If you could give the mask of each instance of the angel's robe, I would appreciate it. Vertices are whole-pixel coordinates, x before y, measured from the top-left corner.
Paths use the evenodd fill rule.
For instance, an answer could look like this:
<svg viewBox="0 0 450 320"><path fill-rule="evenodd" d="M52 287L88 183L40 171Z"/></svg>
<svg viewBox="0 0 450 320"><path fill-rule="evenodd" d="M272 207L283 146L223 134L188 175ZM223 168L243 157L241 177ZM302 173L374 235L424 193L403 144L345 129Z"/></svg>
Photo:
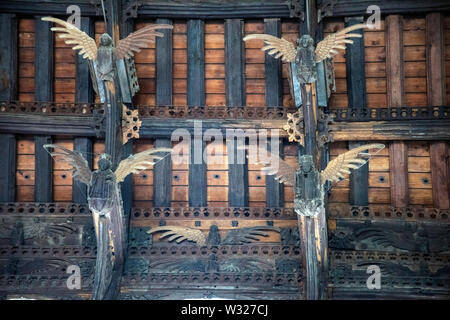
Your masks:
<svg viewBox="0 0 450 320"><path fill-rule="evenodd" d="M112 46L107 46L99 45L97 53L97 70L102 80L114 81L114 73L113 64L115 60L114 49Z"/></svg>
<svg viewBox="0 0 450 320"><path fill-rule="evenodd" d="M105 214L111 211L114 203L114 196L116 181L114 173L112 170L108 169L103 171L99 170L95 171L92 175L91 182L88 193L89 197L88 201L90 209L96 211L94 212Z"/></svg>

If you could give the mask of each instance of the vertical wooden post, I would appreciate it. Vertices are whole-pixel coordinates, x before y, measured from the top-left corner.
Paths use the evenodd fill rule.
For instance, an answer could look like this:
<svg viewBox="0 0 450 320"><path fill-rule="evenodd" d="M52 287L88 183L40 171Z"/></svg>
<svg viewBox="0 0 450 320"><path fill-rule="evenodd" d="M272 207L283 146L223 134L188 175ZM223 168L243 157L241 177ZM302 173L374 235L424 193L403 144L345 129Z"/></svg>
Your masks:
<svg viewBox="0 0 450 320"><path fill-rule="evenodd" d="M204 44L205 40L204 25L204 21L200 20L188 20L187 24L188 52L188 57L187 102L189 106L204 106L206 97L205 90L205 63ZM203 153L206 145L202 138L202 136L198 137L194 135L191 141L189 172L189 206L194 207L203 207L207 206L207 188L206 165L203 159ZM194 156L197 152L197 157Z"/></svg>
<svg viewBox="0 0 450 320"><path fill-rule="evenodd" d="M245 106L245 74L244 63L245 59L244 55L243 34L243 20L239 19L228 19L225 23L225 54L226 76L226 102L228 107L236 107ZM237 150L237 138L234 143L227 143L229 187L228 201L230 207L244 207L248 206L248 167L245 159L245 163L238 163L240 151Z"/></svg>
<svg viewBox="0 0 450 320"><path fill-rule="evenodd" d="M17 99L17 61L18 57L17 44L18 35L17 18L15 14L0 13L0 30L2 30L2 40L0 44L0 101L13 101ZM0 134L0 146L2 146L3 155L0 159L0 202L15 202L15 182L16 160L16 139L14 134Z"/></svg>
<svg viewBox="0 0 450 320"><path fill-rule="evenodd" d="M444 16L440 13L429 13L426 17L426 47L427 69L427 84L428 106L439 106L446 105L446 83L445 60L444 23ZM430 146L431 170L432 181L433 203L434 207L447 210L450 206L450 182L450 173L447 165L448 147L446 141L431 141Z"/></svg>
<svg viewBox="0 0 450 320"><path fill-rule="evenodd" d="M164 37L158 37L156 43L156 105L172 105L172 41L172 30L168 29L158 31L164 33ZM155 207L169 207L171 202L171 190L172 186L171 165L171 157L168 156L154 165L154 195L153 199ZM154 145L155 148L164 147L171 148L171 142L170 138L157 138ZM167 19L157 19L156 24L172 24L172 21Z"/></svg>
<svg viewBox="0 0 450 320"><path fill-rule="evenodd" d="M35 100L40 101L49 102L53 101L53 33L50 29L51 23L41 20L42 16L35 16ZM35 136L35 183L34 187L35 191L35 202L49 202L53 201L53 180L52 169L53 161L50 155L42 146L52 142L51 136Z"/></svg>
<svg viewBox="0 0 450 320"><path fill-rule="evenodd" d="M403 106L405 101L404 92L403 44L403 29L402 31L403 20L400 15L391 15L386 17L385 22L386 56L387 90L388 106L393 107ZM389 146L390 161L391 202L394 207L405 207L409 204L408 185L408 149L406 143L402 141L393 141Z"/></svg>
<svg viewBox="0 0 450 320"><path fill-rule="evenodd" d="M168 29L157 30L165 35L162 37L157 37L156 42L156 105L172 105L172 58L172 30ZM157 19L156 24L172 24L172 21L167 19Z"/></svg>
<svg viewBox="0 0 450 320"><path fill-rule="evenodd" d="M11 134L0 134L0 145L2 149L2 155L0 158L0 202L15 202L15 183L16 161L16 140L15 135Z"/></svg>
<svg viewBox="0 0 450 320"><path fill-rule="evenodd" d="M367 108L366 95L365 62L364 31L362 29L351 32L361 34L363 38L353 38L353 44L347 46L346 53L346 69L347 89L350 108L357 109L362 109ZM368 206L368 174L369 176L368 164L359 169L351 172L350 179L350 204L356 206ZM347 27L364 22L364 17L354 17L346 19L345 27ZM349 141L349 149L355 148L365 144L365 141L359 141L357 142Z"/></svg>
<svg viewBox="0 0 450 320"><path fill-rule="evenodd" d="M282 79L282 65L281 60L275 59L266 53L265 56L265 91L266 93L265 98L267 108L282 106L283 104ZM284 204L284 186L274 179L274 176L266 176L266 207L282 207ZM277 37L281 37L281 24L280 19L264 19L264 33L276 36ZM279 143L279 154L282 159L283 156L283 140L281 139ZM268 142L268 149L270 150L271 146Z"/></svg>
<svg viewBox="0 0 450 320"><path fill-rule="evenodd" d="M226 105L230 107L245 106L246 102L245 91L245 66L244 47L242 37L243 39L243 20L239 19L227 19L225 23L225 54L226 76Z"/></svg>
<svg viewBox="0 0 450 320"><path fill-rule="evenodd" d="M76 103L92 103L94 100L94 94L89 67L89 62L81 56L77 54L76 67L75 100ZM74 151L79 151L88 162L89 167L92 171L93 165L93 143L91 139L87 137L76 137L74 140ZM72 201L75 203L87 203L87 186L75 179L73 179L72 196ZM81 30L93 38L94 35L94 22L92 17L81 17Z"/></svg>
<svg viewBox="0 0 450 320"><path fill-rule="evenodd" d="M327 226L325 209L323 208L315 217L302 215L298 215L298 220L302 258L302 262L304 273L304 297L309 300L324 299L327 285ZM304 128L305 138L303 152L304 156L312 156L316 169L320 167L320 156L316 144L317 122L318 109L316 87L316 82L312 83L301 84L301 93L302 107L304 119ZM309 33L312 39L315 39L317 27L317 4L315 0L306 0L305 5L305 23L300 23L300 30L305 33ZM305 190L304 195L309 194L311 190Z"/></svg>
<svg viewBox="0 0 450 320"><path fill-rule="evenodd" d="M12 101L17 99L17 61L18 57L17 42L18 37L17 18L15 14L0 13L0 30L2 30L2 40L0 44L0 101Z"/></svg>
<svg viewBox="0 0 450 320"><path fill-rule="evenodd" d="M170 207L171 199L172 180L171 171L172 164L170 155L157 162L154 166L154 207ZM154 148L171 148L171 138L159 138L155 140Z"/></svg>

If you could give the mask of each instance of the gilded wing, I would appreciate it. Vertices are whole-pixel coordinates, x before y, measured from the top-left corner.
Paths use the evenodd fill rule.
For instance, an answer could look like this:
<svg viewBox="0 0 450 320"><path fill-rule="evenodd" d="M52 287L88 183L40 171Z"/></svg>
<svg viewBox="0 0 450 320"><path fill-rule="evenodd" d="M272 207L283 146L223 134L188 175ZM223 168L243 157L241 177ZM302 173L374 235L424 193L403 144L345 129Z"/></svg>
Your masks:
<svg viewBox="0 0 450 320"><path fill-rule="evenodd" d="M251 39L265 40L266 45L260 49L263 51L268 51L267 54L271 55L277 54L273 57L279 59L281 57L282 61L289 62L294 62L295 60L297 51L293 43L283 38L278 38L274 36L265 34L252 34L243 38L244 41L253 40Z"/></svg>
<svg viewBox="0 0 450 320"><path fill-rule="evenodd" d="M152 24L147 26L132 33L125 38L119 41L115 51L117 59L131 58L134 54L134 52L140 52L142 48L146 48L149 42L155 42L155 37L163 37L163 33L158 32L154 30L161 29L173 29L173 25L163 24Z"/></svg>
<svg viewBox="0 0 450 320"><path fill-rule="evenodd" d="M90 169L86 160L80 153L69 150L61 146L53 144L46 144L42 147L44 147L56 161L58 161L57 157L60 157L61 160L66 162L73 167L72 173L74 178L86 184L90 184L92 173ZM48 149L54 149L53 153Z"/></svg>
<svg viewBox="0 0 450 320"><path fill-rule="evenodd" d="M351 174L350 169L358 169L363 165L369 160L371 156L377 153L383 149L386 146L382 144L369 144L358 147L339 155L338 157L330 161L326 168L321 172L321 181L323 185L327 181L338 181L344 178L343 174ZM372 149L378 150L373 154L365 152Z"/></svg>
<svg viewBox="0 0 450 320"><path fill-rule="evenodd" d="M187 227L177 226L162 226L151 229L146 233L151 234L158 232L164 232L161 237L162 238L169 236L168 241L174 241L179 243L185 240L196 242L199 246L204 246L206 242L206 238L202 231L200 230Z"/></svg>
<svg viewBox="0 0 450 320"><path fill-rule="evenodd" d="M71 24L59 19L51 17L43 17L42 20L47 21L53 22L64 27L52 27L51 30L54 31L64 32L63 34L59 34L58 37L62 39L67 39L64 43L71 45L73 50L82 49L77 53L83 56L83 58L87 58L90 60L96 60L97 56L97 46L94 39L89 36L84 32L78 29L78 28Z"/></svg>
<svg viewBox="0 0 450 320"><path fill-rule="evenodd" d="M319 62L327 58L331 58L339 52L335 49L341 49L345 50L346 48L345 44L348 43L352 45L353 41L347 38L356 37L362 37L360 34L350 33L349 32L359 29L365 28L368 26L365 24L358 24L345 28L342 30L333 34L329 35L323 40L318 43L315 52L316 58L316 62Z"/></svg>
<svg viewBox="0 0 450 320"><path fill-rule="evenodd" d="M118 183L123 181L129 174L133 173L137 173L142 170L146 170L155 163L154 160L158 160L163 158L160 156L154 155L155 153L164 152L172 152L172 148L153 148L139 153L131 156L126 159L122 160L115 171L116 180Z"/></svg>
<svg viewBox="0 0 450 320"><path fill-rule="evenodd" d="M254 161L254 164L262 164L265 166L261 169L261 173L265 175L275 175L274 179L280 183L284 183L285 185L292 186L294 185L294 177L296 172L298 168L293 167L284 160L277 155L263 148L258 148L258 159L255 157L251 157L251 153L256 151L249 145L249 150L250 154L249 161ZM261 155L266 155L268 156L261 157Z"/></svg>

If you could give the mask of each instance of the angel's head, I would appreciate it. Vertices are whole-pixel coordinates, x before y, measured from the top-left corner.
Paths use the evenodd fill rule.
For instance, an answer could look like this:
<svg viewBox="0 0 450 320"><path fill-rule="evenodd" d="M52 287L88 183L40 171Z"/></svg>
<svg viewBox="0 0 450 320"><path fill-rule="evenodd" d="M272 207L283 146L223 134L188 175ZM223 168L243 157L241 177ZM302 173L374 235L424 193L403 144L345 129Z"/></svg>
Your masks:
<svg viewBox="0 0 450 320"><path fill-rule="evenodd" d="M108 154L101 154L98 162L98 166L101 171L105 171L110 169L112 165L111 162L111 156Z"/></svg>
<svg viewBox="0 0 450 320"><path fill-rule="evenodd" d="M308 35L303 35L301 38L297 39L297 45L302 47L307 48L311 46L313 46L314 42L312 38Z"/></svg>
<svg viewBox="0 0 450 320"><path fill-rule="evenodd" d="M300 162L300 166L303 172L306 173L310 172L314 170L314 166L313 159L311 155L307 155L300 157L299 162Z"/></svg>
<svg viewBox="0 0 450 320"><path fill-rule="evenodd" d="M103 46L110 46L112 43L112 39L110 35L106 33L104 33L103 35L102 33L100 40L100 44Z"/></svg>

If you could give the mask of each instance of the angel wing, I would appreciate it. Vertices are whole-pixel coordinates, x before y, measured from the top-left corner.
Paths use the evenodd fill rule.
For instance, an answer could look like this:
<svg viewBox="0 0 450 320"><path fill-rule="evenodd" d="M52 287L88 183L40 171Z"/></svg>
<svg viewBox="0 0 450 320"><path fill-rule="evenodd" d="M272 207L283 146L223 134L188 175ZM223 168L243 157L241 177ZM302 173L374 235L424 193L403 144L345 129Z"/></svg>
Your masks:
<svg viewBox="0 0 450 320"><path fill-rule="evenodd" d="M255 164L263 164L264 166L261 170L263 175L275 175L275 179L280 183L284 183L285 185L292 186L294 185L294 177L296 172L298 168L293 167L286 162L277 155L263 148L259 148L258 153L260 156L269 153L269 155L265 160L264 158L257 160ZM250 152L254 152L251 146L249 148Z"/></svg>
<svg viewBox="0 0 450 320"><path fill-rule="evenodd" d="M64 32L58 35L59 38L64 39L66 44L72 45L72 50L81 50L77 53L90 60L96 60L97 56L97 46L94 39L89 36L84 32L79 29L73 25L62 20L52 17L43 17L42 20L47 21L53 22L62 26L63 27L52 27L51 30L54 31Z"/></svg>
<svg viewBox="0 0 450 320"><path fill-rule="evenodd" d="M358 169L363 165L369 160L371 156L377 153L383 149L386 146L382 144L369 144L358 147L339 155L338 157L330 161L325 169L321 173L321 183L323 184L327 181L338 181L344 178L342 174L351 174L350 169ZM364 152L367 150L371 150L372 149L378 150L373 154Z"/></svg>
<svg viewBox="0 0 450 320"><path fill-rule="evenodd" d="M279 228L271 226L257 226L253 227L248 227L230 230L225 237L221 244L224 245L239 245L261 240L259 237L268 237L268 233L265 231L271 231L280 232Z"/></svg>
<svg viewBox="0 0 450 320"><path fill-rule="evenodd" d="M270 56L275 54L274 58L280 58L281 56L282 61L289 62L294 62L295 60L297 51L293 43L283 38L278 38L274 36L265 34L252 34L243 38L244 41L252 40L253 39L264 40L267 45L261 48L262 51L269 51L267 52Z"/></svg>
<svg viewBox="0 0 450 320"><path fill-rule="evenodd" d="M139 153L131 156L126 159L122 160L115 171L116 180L118 183L123 181L129 174L133 173L137 173L148 168L155 163L154 160L158 160L163 158L160 156L154 155L155 153L166 152L172 152L172 148L153 148Z"/></svg>
<svg viewBox="0 0 450 320"><path fill-rule="evenodd" d="M356 37L362 37L360 34L350 33L349 32L359 29L365 28L368 26L365 24L358 24L345 28L342 30L333 34L329 35L323 40L318 43L315 52L316 58L316 62L319 62L327 58L331 58L339 52L335 49L346 49L345 44L348 43L352 45L353 41L347 38Z"/></svg>
<svg viewBox="0 0 450 320"><path fill-rule="evenodd" d="M155 42L155 37L163 37L163 34L154 30L159 29L173 29L173 25L163 24L152 24L132 33L125 38L119 41L115 50L116 57L117 59L130 58L134 55L134 52L140 52L142 48L146 48L149 42Z"/></svg>
<svg viewBox="0 0 450 320"><path fill-rule="evenodd" d="M43 146L57 162L59 156L62 161L66 162L73 167L72 174L74 178L86 184L89 184L91 180L92 174L91 170L89 168L88 163L84 157L80 153L69 150L61 146L53 144L46 144ZM48 149L54 149L53 153Z"/></svg>
<svg viewBox="0 0 450 320"><path fill-rule="evenodd" d="M169 236L168 241L174 241L174 240L178 243L183 242L181 241L187 240L195 242L200 246L204 246L206 242L206 238L202 231L200 230L187 227L175 226L162 226L151 229L146 233L150 234L154 234L153 233L165 231L161 238Z"/></svg>

